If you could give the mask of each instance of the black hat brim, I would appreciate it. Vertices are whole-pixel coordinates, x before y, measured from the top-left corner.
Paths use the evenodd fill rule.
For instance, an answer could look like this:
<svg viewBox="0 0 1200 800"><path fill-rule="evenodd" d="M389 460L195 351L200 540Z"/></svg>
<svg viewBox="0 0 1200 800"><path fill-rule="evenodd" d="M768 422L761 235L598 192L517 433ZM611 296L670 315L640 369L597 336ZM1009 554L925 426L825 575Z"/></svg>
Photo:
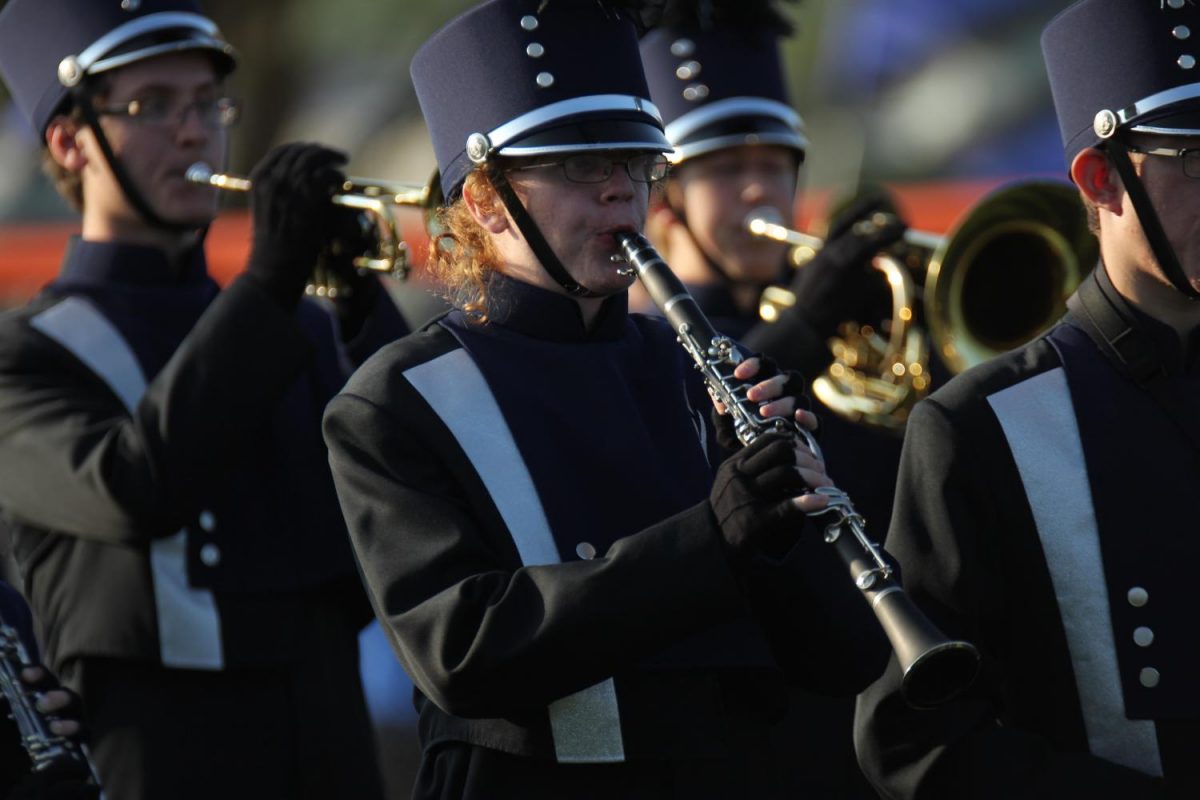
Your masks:
<svg viewBox="0 0 1200 800"><path fill-rule="evenodd" d="M1169 109L1159 113L1145 116L1137 120L1130 126L1131 130L1143 133L1150 133L1163 135L1200 136L1200 108L1192 106L1185 108Z"/></svg>

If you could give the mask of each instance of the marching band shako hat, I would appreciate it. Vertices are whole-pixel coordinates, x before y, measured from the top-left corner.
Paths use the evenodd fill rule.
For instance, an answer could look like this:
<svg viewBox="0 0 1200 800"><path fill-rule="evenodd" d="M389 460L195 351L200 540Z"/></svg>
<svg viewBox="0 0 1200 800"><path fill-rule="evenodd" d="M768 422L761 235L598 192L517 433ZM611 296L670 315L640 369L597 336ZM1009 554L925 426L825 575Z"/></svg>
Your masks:
<svg viewBox="0 0 1200 800"><path fill-rule="evenodd" d="M1042 34L1042 48L1068 164L1084 148L1099 145L1123 130L1200 136L1200 9L1193 0L1080 0L1053 19Z"/></svg>
<svg viewBox="0 0 1200 800"><path fill-rule="evenodd" d="M431 135L447 199L455 199L468 172L495 156L527 156L607 149L667 152L672 147L663 134L660 114L651 102L638 51L636 25L617 3L594 0L490 0L451 21L427 41L414 56L410 69L418 100Z"/></svg>
<svg viewBox="0 0 1200 800"><path fill-rule="evenodd" d="M1120 177L1155 257L1166 277L1180 293L1192 299L1200 298L1183 271L1147 193L1128 155L1133 146L1125 139L1129 131L1200 137L1200 10L1193 0L1080 0L1053 19L1042 34L1042 47L1068 165L1087 147L1103 147Z"/></svg>
<svg viewBox="0 0 1200 800"><path fill-rule="evenodd" d="M10 0L0 12L0 72L14 100L39 136L53 117L60 112L70 92L87 77L154 56L186 50L210 51L222 75L235 67L234 49L224 40L214 22L203 16L196 0Z"/></svg>
<svg viewBox="0 0 1200 800"><path fill-rule="evenodd" d="M742 28L732 25L721 25L705 30L682 27L659 28L644 36L640 48L652 99L663 114L666 136L675 149L670 159L675 163L713 151L741 145L770 144L794 149L802 160L808 145L801 117L789 105L778 46L780 32L766 27Z"/></svg>

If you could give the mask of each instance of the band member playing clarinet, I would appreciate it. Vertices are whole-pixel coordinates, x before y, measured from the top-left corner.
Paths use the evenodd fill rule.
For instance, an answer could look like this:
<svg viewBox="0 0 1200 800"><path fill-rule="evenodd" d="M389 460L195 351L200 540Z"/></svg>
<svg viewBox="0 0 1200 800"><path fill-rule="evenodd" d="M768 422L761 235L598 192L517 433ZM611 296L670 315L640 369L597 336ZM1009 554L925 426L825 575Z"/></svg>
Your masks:
<svg viewBox="0 0 1200 800"><path fill-rule="evenodd" d="M369 617L332 485L318 423L324 406L345 379L343 365L405 329L373 279L359 279L335 315L301 300L304 284L328 241L352 221L328 201L342 157L320 147L287 145L268 156L253 172L253 246L246 272L223 291L208 277L201 243L217 207L217 191L185 181L185 170L198 160L222 167L236 106L225 94L224 80L236 64L233 51L192 0L10 0L0 14L0 69L17 105L46 144L46 160L59 186L82 210L82 234L67 249L60 276L32 303L0 319L0 506L15 528L15 556L44 640L47 662L83 699L101 780L112 798L373 798L381 791L358 673L356 633Z"/></svg>
<svg viewBox="0 0 1200 800"><path fill-rule="evenodd" d="M630 10L594 0L491 0L450 22L419 49L411 69L448 196L434 258L454 300L455 310L372 357L328 407L324 427L338 490L370 597L401 662L414 680L424 752L414 798L772 798L784 796L767 737L786 700L785 679L828 693L855 691L883 667L885 643L843 567L804 514L826 504L806 490L830 484L821 464L787 438L771 433L740 449L727 418L716 415L698 374L662 319L627 314L628 267L620 262L617 238L643 224L652 183L663 176L669 144L647 92ZM799 380L750 358L737 367L759 412L812 425Z"/></svg>
<svg viewBox="0 0 1200 800"><path fill-rule="evenodd" d="M1069 169L1099 240L1101 262L1069 301L1066 317L1044 337L957 377L917 407L909 423L889 547L905 567L905 586L947 632L972 639L984 656L975 690L935 711L915 713L899 700L899 676L893 667L859 699L857 725L860 765L885 796L898 799L1049 798L1200 798L1200 647L1195 620L1194 566L1200 558L1195 522L1200 478L1200 418L1197 411L1200 268L1196 216L1200 194L1200 84L1196 70L1200 9L1185 1L1080 0L1055 18L1043 33L1042 46Z"/></svg>
<svg viewBox="0 0 1200 800"><path fill-rule="evenodd" d="M81 723L81 710L78 695L60 686L54 676L38 663L39 652L29 607L19 593L5 582L0 580L0 658L7 663L0 665L1 700L4 719L0 719L0 796L8 800L38 800L43 797L58 800L95 800L101 795L80 745L87 735ZM36 715L40 721L38 729L43 735L34 738L24 727L29 727L28 718ZM11 707L15 695L27 706L23 713ZM38 763L30 756L30 747L40 754Z"/></svg>

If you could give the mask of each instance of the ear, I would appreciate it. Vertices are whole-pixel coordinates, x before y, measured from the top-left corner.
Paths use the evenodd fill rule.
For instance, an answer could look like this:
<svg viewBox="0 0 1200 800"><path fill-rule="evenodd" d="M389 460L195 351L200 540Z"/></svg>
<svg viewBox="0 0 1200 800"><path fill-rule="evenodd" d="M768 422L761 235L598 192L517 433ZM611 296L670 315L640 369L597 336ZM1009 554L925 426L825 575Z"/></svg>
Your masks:
<svg viewBox="0 0 1200 800"><path fill-rule="evenodd" d="M1070 172L1071 178L1083 194L1098 207L1119 215L1122 209L1123 186L1115 168L1103 151L1096 148L1086 148L1077 154L1072 162Z"/></svg>
<svg viewBox="0 0 1200 800"><path fill-rule="evenodd" d="M485 190L489 196L485 197L478 197L475 192L481 190L468 184L463 189L463 200L473 219L486 231L494 235L503 234L510 226L510 222L498 197L490 187Z"/></svg>
<svg viewBox="0 0 1200 800"><path fill-rule="evenodd" d="M663 198L665 199L665 206L673 212L677 209L682 209L684 204L684 193L681 180L674 176L664 182Z"/></svg>
<svg viewBox="0 0 1200 800"><path fill-rule="evenodd" d="M53 118L46 128L45 137L47 148L55 162L67 170L76 173L81 172L88 162L88 159L79 136L81 129L78 123L63 114Z"/></svg>

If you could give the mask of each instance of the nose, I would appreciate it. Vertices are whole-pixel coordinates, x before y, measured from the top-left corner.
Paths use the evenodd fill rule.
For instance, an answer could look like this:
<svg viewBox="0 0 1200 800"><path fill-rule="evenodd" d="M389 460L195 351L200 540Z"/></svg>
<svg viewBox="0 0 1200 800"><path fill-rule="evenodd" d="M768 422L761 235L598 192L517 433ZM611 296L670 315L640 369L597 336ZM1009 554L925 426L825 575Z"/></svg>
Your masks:
<svg viewBox="0 0 1200 800"><path fill-rule="evenodd" d="M750 205L761 204L765 198L767 193L766 184L759 173L755 172L749 172L742 187L741 196L743 201Z"/></svg>
<svg viewBox="0 0 1200 800"><path fill-rule="evenodd" d="M176 139L181 143L206 143L211 135L210 129L203 123L199 109L193 104L188 104L181 109L175 125Z"/></svg>
<svg viewBox="0 0 1200 800"><path fill-rule="evenodd" d="M620 164L614 164L612 174L604 183L600 184L601 190L601 201L605 203L622 202L629 202L634 196L636 187L634 182L630 177L626 169Z"/></svg>

